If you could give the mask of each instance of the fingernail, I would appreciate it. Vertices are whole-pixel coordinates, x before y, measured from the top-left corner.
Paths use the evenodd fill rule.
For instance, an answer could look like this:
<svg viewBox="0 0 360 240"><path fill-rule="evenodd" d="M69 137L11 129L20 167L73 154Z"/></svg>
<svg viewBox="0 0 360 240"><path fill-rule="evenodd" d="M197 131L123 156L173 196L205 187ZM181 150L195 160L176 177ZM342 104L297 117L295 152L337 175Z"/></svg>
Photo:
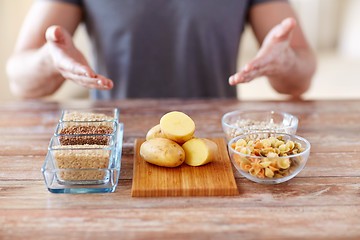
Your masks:
<svg viewBox="0 0 360 240"><path fill-rule="evenodd" d="M276 38L278 38L282 36L283 34L283 32L279 30L274 34Z"/></svg>
<svg viewBox="0 0 360 240"><path fill-rule="evenodd" d="M233 84L234 80L234 76L230 76L229 81L230 84Z"/></svg>
<svg viewBox="0 0 360 240"><path fill-rule="evenodd" d="M234 81L237 81L238 82L240 77L240 73L236 73L234 76Z"/></svg>
<svg viewBox="0 0 360 240"><path fill-rule="evenodd" d="M290 25L292 22L293 21L289 18L287 18L283 20L282 23L282 24L286 26L286 25Z"/></svg>
<svg viewBox="0 0 360 240"><path fill-rule="evenodd" d="M247 63L244 67L244 71L247 72L249 72L251 69L250 65L248 64Z"/></svg>
<svg viewBox="0 0 360 240"><path fill-rule="evenodd" d="M97 75L93 73L88 73L88 76L91 78L97 78Z"/></svg>
<svg viewBox="0 0 360 240"><path fill-rule="evenodd" d="M102 79L102 80L97 81L100 82L101 82L102 87L107 89L111 89L113 86L113 85L112 81L106 79Z"/></svg>
<svg viewBox="0 0 360 240"><path fill-rule="evenodd" d="M103 85L101 80L98 80L97 83L99 85Z"/></svg>
<svg viewBox="0 0 360 240"><path fill-rule="evenodd" d="M105 80L103 80L103 86L106 88L110 88L110 86L109 81Z"/></svg>

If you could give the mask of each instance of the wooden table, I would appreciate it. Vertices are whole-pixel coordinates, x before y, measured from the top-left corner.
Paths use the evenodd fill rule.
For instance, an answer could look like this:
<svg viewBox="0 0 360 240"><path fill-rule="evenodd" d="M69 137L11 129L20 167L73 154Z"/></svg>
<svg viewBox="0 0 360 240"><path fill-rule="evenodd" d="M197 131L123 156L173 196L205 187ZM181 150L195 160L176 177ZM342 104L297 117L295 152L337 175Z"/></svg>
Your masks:
<svg viewBox="0 0 360 240"><path fill-rule="evenodd" d="M127 100L125 101L97 102L84 101L54 102L32 101L0 103L0 239L94 239L98 238L107 239L360 239L360 100L334 101L276 102L243 102L235 100L162 100ZM201 137L224 137L221 126L221 118L224 113L235 109L249 110L254 109L279 110L295 114L299 119L299 126L297 134L309 140L312 145L311 153L308 163L300 174L288 182L276 185L263 185L251 182L234 171L239 192L239 196L223 197L192 197L132 198L130 194L133 174L133 146L135 138L142 138L150 127L156 124L164 113L173 110L179 110L188 113L197 124L197 135ZM54 194L47 191L40 170L44 161L49 141L54 131L62 108L91 106L104 107L118 107L120 111L120 120L125 126L122 162L119 184L114 193L94 194Z"/></svg>

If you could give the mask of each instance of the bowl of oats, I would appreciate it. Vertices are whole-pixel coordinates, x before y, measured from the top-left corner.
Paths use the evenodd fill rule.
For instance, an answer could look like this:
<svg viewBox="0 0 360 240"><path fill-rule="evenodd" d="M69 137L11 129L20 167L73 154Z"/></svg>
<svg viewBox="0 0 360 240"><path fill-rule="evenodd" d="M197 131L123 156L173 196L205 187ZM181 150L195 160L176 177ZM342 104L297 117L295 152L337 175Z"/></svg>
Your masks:
<svg viewBox="0 0 360 240"><path fill-rule="evenodd" d="M284 133L264 132L255 132L238 136L230 140L228 144L228 148L231 161L240 174L252 181L265 184L275 184L284 182L289 180L296 176L304 167L309 157L311 145L307 140L299 136Z"/></svg>
<svg viewBox="0 0 360 240"><path fill-rule="evenodd" d="M234 138L241 135L254 132L267 131L283 133L292 134L296 134L297 129L298 125L298 118L291 114L283 112L275 111L261 111L263 110L255 111L240 111L235 111L229 112L223 115L222 120L222 124L223 130L225 134L226 140L229 141Z"/></svg>

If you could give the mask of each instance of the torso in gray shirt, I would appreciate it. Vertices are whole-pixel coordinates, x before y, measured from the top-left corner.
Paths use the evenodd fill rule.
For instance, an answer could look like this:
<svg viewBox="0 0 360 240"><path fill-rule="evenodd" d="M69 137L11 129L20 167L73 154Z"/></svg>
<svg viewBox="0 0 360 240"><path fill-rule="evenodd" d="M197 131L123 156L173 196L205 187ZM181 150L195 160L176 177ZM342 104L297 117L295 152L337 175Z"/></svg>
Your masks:
<svg viewBox="0 0 360 240"><path fill-rule="evenodd" d="M248 10L252 5L266 0L253 1L249 0L101 0L85 0L81 1L73 0L67 0L83 7L84 11L84 20L87 30L92 42L92 48L95 59L95 71L113 80L115 85L112 91L98 90L91 90L91 97L95 99L148 98L223 98L236 96L236 88L228 84L229 75L235 74L239 43L246 19Z"/></svg>

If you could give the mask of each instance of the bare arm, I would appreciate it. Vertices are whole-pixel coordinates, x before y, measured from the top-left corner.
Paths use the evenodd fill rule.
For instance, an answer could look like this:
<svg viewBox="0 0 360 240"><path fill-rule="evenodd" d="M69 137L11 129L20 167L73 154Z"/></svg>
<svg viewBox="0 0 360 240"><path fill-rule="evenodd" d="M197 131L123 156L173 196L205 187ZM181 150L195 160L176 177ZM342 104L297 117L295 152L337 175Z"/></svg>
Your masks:
<svg viewBox="0 0 360 240"><path fill-rule="evenodd" d="M270 3L260 4L252 8L249 13L249 19L255 35L261 46L260 50L253 60L237 73L230 77L229 81L232 85L240 83L248 82L259 76L267 76L273 88L279 92L291 95L297 97L307 91L310 86L312 77L315 71L316 65L316 60L313 52L309 46L296 19L296 16L289 3L285 2L272 2Z"/></svg>
<svg viewBox="0 0 360 240"><path fill-rule="evenodd" d="M78 7L67 3L39 1L34 3L28 14L20 31L17 43L13 54L9 59L7 65L7 72L10 82L10 87L13 93L18 96L24 98L36 98L46 96L52 94L61 86L65 79L69 79L81 85L92 88L109 89L112 87L112 81L94 73L83 56L74 45L72 41L72 36L81 20L82 16L82 10Z"/></svg>

